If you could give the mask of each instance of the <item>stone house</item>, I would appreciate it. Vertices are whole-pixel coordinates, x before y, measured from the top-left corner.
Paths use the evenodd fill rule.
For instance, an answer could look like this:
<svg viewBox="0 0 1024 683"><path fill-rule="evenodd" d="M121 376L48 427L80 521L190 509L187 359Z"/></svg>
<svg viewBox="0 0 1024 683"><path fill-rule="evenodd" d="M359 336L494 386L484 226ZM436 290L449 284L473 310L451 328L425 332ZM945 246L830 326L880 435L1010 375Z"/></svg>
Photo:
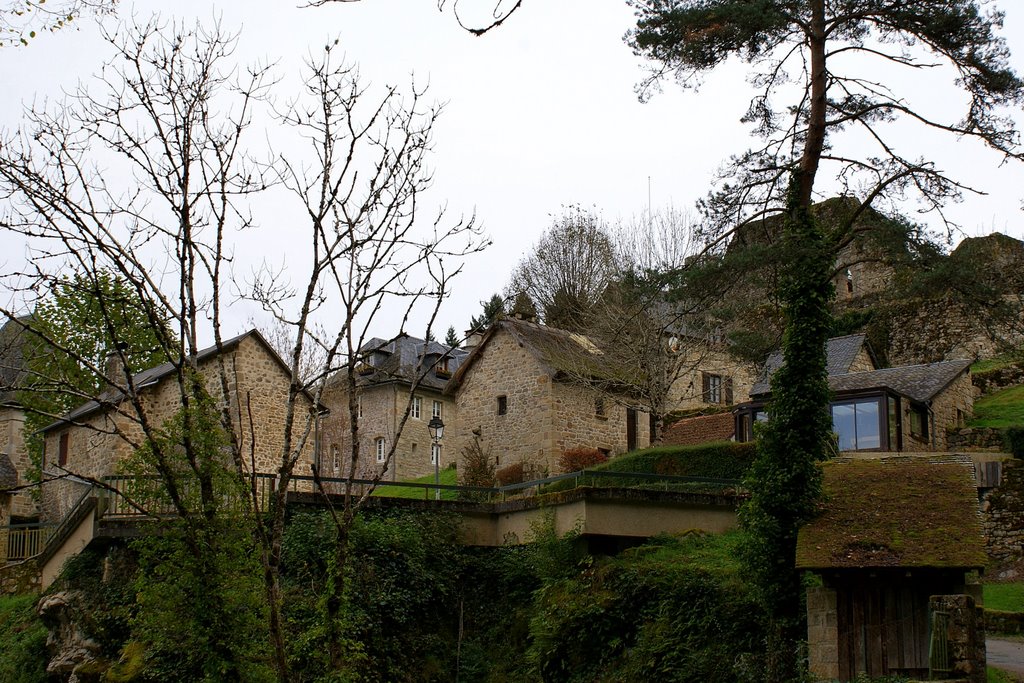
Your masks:
<svg viewBox="0 0 1024 683"><path fill-rule="evenodd" d="M980 599L980 585L968 585L968 573L982 569L986 563L975 485L970 463L936 462L932 455L895 461L857 459L824 464L823 505L819 516L800 529L796 554L796 569L817 575L817 585L807 587L808 654L810 671L816 680L849 681L894 675L920 680L929 678L930 670L979 683L985 682L984 630L974 601Z"/></svg>
<svg viewBox="0 0 1024 683"><path fill-rule="evenodd" d="M956 360L878 369L862 334L829 339L826 347L828 379L833 395L830 407L834 430L838 436L840 451L943 451L947 449L946 427L961 426L972 412L974 392L970 379L970 360ZM767 418L766 404L770 399L770 376L782 363L781 352L777 352L768 359L763 377L751 390L751 401L734 410L737 440L748 441L753 438L753 424Z"/></svg>
<svg viewBox="0 0 1024 683"><path fill-rule="evenodd" d="M255 329L197 353L199 368L210 395L222 406L226 400L238 426L236 436L242 453L251 453L255 472L271 474L277 470L284 444L284 423L290 383L290 368ZM141 442L142 432L139 414L122 389L112 388L97 400L89 401L42 430L44 445L42 469L46 482L42 488L42 509L44 521L58 522L68 514L82 494L84 478L97 479L116 474L133 451L132 441ZM137 373L133 378L146 419L159 426L175 415L182 405L174 366L169 362ZM297 408L293 434L298 437L308 430L308 436L294 474L309 476L316 450L319 410L314 410L312 396L303 395ZM230 394L226 398L220 388L220 361L224 361L229 374Z"/></svg>
<svg viewBox="0 0 1024 683"><path fill-rule="evenodd" d="M25 354L26 331L18 320L8 320L0 329L0 488L9 489L28 484L27 474L32 464L30 459L23 432L25 412L18 398L18 389L28 371ZM9 524L36 521L39 513L38 506L27 489L10 494L0 494L0 526Z"/></svg>
<svg viewBox="0 0 1024 683"><path fill-rule="evenodd" d="M491 325L453 376L445 393L455 398L458 418L452 440L460 452L477 438L499 468L522 462L527 478L557 473L560 454L576 447L595 448L611 456L650 445L651 424L648 415L631 402L628 390L628 369L613 366L588 337L524 320L504 318Z"/></svg>
<svg viewBox="0 0 1024 683"><path fill-rule="evenodd" d="M749 400L751 390L757 378L757 371L750 363L736 358L730 354L723 341L711 341L684 351L690 356L683 364L683 369L672 385L670 403L672 410L696 410L731 406Z"/></svg>
<svg viewBox="0 0 1024 683"><path fill-rule="evenodd" d="M426 426L433 417L439 417L446 425L446 435L451 434L457 421L455 399L443 393L450 377L460 366L469 352L432 341L428 342L403 333L391 340L372 338L361 347L357 368L356 408L360 439L356 478L373 478L379 476L389 481L414 479L430 474L455 462L457 454L447 437L434 445ZM324 422L322 475L329 478L344 478L348 476L351 451L350 413L345 373L340 373L327 385L322 402L331 410Z"/></svg>

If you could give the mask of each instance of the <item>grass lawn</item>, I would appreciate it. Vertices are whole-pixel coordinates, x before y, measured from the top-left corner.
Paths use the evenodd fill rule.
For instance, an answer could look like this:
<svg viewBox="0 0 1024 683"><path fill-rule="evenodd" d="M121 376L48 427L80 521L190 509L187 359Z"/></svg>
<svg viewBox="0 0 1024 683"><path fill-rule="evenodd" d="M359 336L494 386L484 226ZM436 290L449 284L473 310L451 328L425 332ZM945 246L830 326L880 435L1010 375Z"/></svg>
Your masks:
<svg viewBox="0 0 1024 683"><path fill-rule="evenodd" d="M974 418L970 421L970 425L976 427L1007 427L1019 425L1024 425L1024 385L1018 385L981 398L974 405Z"/></svg>
<svg viewBox="0 0 1024 683"><path fill-rule="evenodd" d="M1012 365L1020 361L1021 357L1015 354L1011 354L983 360L977 361L971 365L971 373L975 374L998 369Z"/></svg>
<svg viewBox="0 0 1024 683"><path fill-rule="evenodd" d="M1006 672L992 667L986 667L987 683L1019 683L1022 679L1016 677L1012 674Z"/></svg>
<svg viewBox="0 0 1024 683"><path fill-rule="evenodd" d="M995 610L1013 612L1024 612L1024 583L1000 583L998 584L987 584L983 585L984 604L985 608Z"/></svg>
<svg viewBox="0 0 1024 683"><path fill-rule="evenodd" d="M383 485L376 488L373 495L378 496L405 498L430 499L434 498L435 490L429 490L425 493L424 488L414 487L404 487ZM457 485L457 471L451 467L440 470L440 485ZM409 482L424 484L434 484L435 480L434 475L429 475L411 480ZM457 491L442 491L441 498L447 500L453 500L457 498Z"/></svg>

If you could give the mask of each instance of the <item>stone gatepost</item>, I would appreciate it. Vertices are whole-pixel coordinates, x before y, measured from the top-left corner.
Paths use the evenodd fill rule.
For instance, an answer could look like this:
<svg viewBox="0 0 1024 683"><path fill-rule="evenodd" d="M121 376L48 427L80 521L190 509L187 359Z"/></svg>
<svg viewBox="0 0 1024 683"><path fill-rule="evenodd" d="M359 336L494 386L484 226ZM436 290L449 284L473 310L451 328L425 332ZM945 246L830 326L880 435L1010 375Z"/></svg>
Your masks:
<svg viewBox="0 0 1024 683"><path fill-rule="evenodd" d="M836 680L839 676L837 595L835 590L822 586L808 588L806 594L808 633L808 664L810 673L818 680Z"/></svg>
<svg viewBox="0 0 1024 683"><path fill-rule="evenodd" d="M986 661L984 619L981 608L976 607L974 600L970 595L932 595L929 600L929 615L939 611L948 615L947 639L951 677L965 679L973 683L986 683Z"/></svg>

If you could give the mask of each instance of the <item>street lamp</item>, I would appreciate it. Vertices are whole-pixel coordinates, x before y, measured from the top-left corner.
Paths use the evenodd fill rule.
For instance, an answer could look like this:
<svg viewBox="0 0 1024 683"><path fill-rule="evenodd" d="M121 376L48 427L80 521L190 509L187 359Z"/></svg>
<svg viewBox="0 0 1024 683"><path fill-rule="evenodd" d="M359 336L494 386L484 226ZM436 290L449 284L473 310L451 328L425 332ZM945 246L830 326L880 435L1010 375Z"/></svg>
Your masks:
<svg viewBox="0 0 1024 683"><path fill-rule="evenodd" d="M439 443L443 437L444 423L438 415L434 415L429 422L427 426L430 437L434 445L432 451L435 467L435 499L440 501L439 474L439 468L440 454Z"/></svg>

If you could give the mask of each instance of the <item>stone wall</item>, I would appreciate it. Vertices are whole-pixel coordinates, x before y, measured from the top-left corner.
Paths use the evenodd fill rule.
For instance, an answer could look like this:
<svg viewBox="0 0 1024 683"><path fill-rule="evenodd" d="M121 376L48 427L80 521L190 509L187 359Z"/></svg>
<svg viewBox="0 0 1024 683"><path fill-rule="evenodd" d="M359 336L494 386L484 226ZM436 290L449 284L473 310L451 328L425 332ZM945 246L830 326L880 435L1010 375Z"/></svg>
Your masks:
<svg viewBox="0 0 1024 683"><path fill-rule="evenodd" d="M285 421L289 380L286 371L271 355L271 351L255 338L250 336L242 339L234 349L229 350L225 359L229 382L229 403L245 465L249 464L249 452L253 452L256 472L273 473L279 466L285 443ZM82 419L83 424L52 429L46 434L44 452L44 473L51 478L65 473L57 466L61 435L68 434L68 448L66 470L86 478L100 479L118 472L121 465L144 440L139 415L131 403L123 402L114 409L100 410ZM150 424L158 428L177 413L181 405L179 388L173 376L168 376L157 384L141 391L143 415ZM294 470L296 474L309 475L315 451L316 428L310 401L304 397L299 400L292 429L292 451L302 445L301 457ZM67 478L49 482L42 487L43 518L52 522L61 520L80 495L85 485ZM208 391L222 406L224 401L217 358L206 360L200 368Z"/></svg>
<svg viewBox="0 0 1024 683"><path fill-rule="evenodd" d="M837 595L834 589L823 586L807 587L806 594L808 655L808 670L816 680L837 680L840 674L839 661L839 647Z"/></svg>
<svg viewBox="0 0 1024 683"><path fill-rule="evenodd" d="M973 412L974 391L968 372L959 376L945 389L934 398L931 406L932 418L927 439L917 439L911 433L911 407L908 401L901 401L903 412L903 446L906 451L924 450L947 451L951 447L947 442L948 428L961 427Z"/></svg>
<svg viewBox="0 0 1024 683"><path fill-rule="evenodd" d="M724 348L697 348L688 350L690 357L684 361L684 369L673 383L670 393L668 411L693 409L709 405L703 394L703 373L717 375L732 382L732 405L748 401L751 388L758 377L758 370L753 365L731 357ZM720 403L726 405L724 387Z"/></svg>
<svg viewBox="0 0 1024 683"><path fill-rule="evenodd" d="M411 409L408 383L391 382L382 384L360 387L357 394L360 438L359 463L356 469L356 478L372 478L384 470L383 479L388 480L407 480L432 474L435 468L431 460L432 443L427 426L433 414L434 402L440 403L440 416L446 425L441 443L439 469L447 468L456 458L455 434L458 420L454 398L424 387L419 388L415 394L420 403L420 414L417 418ZM331 411L324 423L324 476L344 478L347 474L352 452L347 389L337 386L325 392L324 401ZM378 462L376 444L378 439L384 439L386 459L398 435L393 455L383 463ZM399 433L399 427L407 406L411 413Z"/></svg>
<svg viewBox="0 0 1024 683"><path fill-rule="evenodd" d="M1002 430L998 428L980 427L964 427L960 428L947 428L945 437L948 450L953 451L965 450L970 451L984 451L999 452L1003 450L1003 437Z"/></svg>
<svg viewBox="0 0 1024 683"><path fill-rule="evenodd" d="M589 388L555 381L552 389L554 412L550 441L552 446L543 465L547 474L561 473L558 469L558 460L562 452L577 447L597 448L612 456L627 452L627 408ZM636 411L636 448L644 448L650 445L650 419L648 413ZM598 414L597 408L600 403L603 414Z"/></svg>
<svg viewBox="0 0 1024 683"><path fill-rule="evenodd" d="M942 612L948 615L948 624L947 639L951 670L951 677L965 680L971 683L985 683L987 679L986 668L985 633L983 610L975 606L974 599L968 595L936 595L929 599L929 613Z"/></svg>
<svg viewBox="0 0 1024 683"><path fill-rule="evenodd" d="M41 589L39 568L36 559L32 558L17 563L0 566L0 595L7 595L31 593L38 593Z"/></svg>
<svg viewBox="0 0 1024 683"><path fill-rule="evenodd" d="M975 374L972 377L972 382L982 395L987 395L1004 388L1024 384L1024 363L1015 363L1015 364Z"/></svg>
<svg viewBox="0 0 1024 683"><path fill-rule="evenodd" d="M1019 345L1022 341L1019 324L985 324L977 310L946 299L932 301L905 301L890 312L888 358L893 366L962 358L991 358ZM1006 304L1020 308L1020 301L1008 299Z"/></svg>
<svg viewBox="0 0 1024 683"><path fill-rule="evenodd" d="M982 522L986 543L986 551L990 557L1000 563L1018 560L1024 557L1024 461L1013 459L1003 461L1001 482L999 486L985 494L982 503Z"/></svg>
<svg viewBox="0 0 1024 683"><path fill-rule="evenodd" d="M664 431L662 438L662 443L668 445L695 445L714 441L729 440L733 438L735 429L735 418L731 412L688 418L679 420Z"/></svg>
<svg viewBox="0 0 1024 683"><path fill-rule="evenodd" d="M478 352L456 393L458 421L454 435L461 466L462 449L478 433L485 452L489 452L499 468L518 462L530 463L538 468L547 468L554 430L553 381L546 371L527 349L519 345L508 331L500 328ZM505 414L499 414L498 403L501 396L505 396Z"/></svg>
<svg viewBox="0 0 1024 683"><path fill-rule="evenodd" d="M0 453L9 458L17 473L17 485L28 485L27 473L32 465L23 434L24 418L24 411L14 406L0 406ZM27 489L12 495L8 512L9 517L26 518L36 517L39 513L39 505Z"/></svg>

